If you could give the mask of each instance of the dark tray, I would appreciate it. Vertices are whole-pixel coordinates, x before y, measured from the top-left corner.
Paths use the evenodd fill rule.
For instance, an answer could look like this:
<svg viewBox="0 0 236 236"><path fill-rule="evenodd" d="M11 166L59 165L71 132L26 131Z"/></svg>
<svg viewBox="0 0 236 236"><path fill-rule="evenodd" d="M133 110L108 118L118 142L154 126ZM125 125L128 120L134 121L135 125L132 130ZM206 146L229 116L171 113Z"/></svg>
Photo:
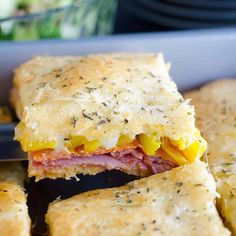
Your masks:
<svg viewBox="0 0 236 236"><path fill-rule="evenodd" d="M236 30L232 29L202 30L165 33L138 34L108 37L101 37L72 41L48 40L37 42L24 42L18 43L6 42L0 43L0 105L7 105L13 72L15 67L34 56L39 55L79 55L96 53L120 51L141 52L163 52L167 61L171 61L172 65L171 74L176 82L180 90L187 90L201 85L213 79L222 78L236 77ZM56 180L45 180L35 183L33 178L24 184L28 192L28 204L33 226L33 235L40 235L46 232L46 226L44 222L44 215L47 209L48 203L59 197L63 199L88 190L99 188L103 188L121 185L136 178L116 171L112 171L99 174L95 176L77 176L81 179L78 183L73 179L69 181L60 179ZM14 124L0 125L0 137L5 137L0 143L0 156L10 154L15 156L15 152L19 152L19 147L16 142L14 148L10 149L6 144L6 137L12 137L13 133ZM26 169L27 163L28 162L22 162Z"/></svg>

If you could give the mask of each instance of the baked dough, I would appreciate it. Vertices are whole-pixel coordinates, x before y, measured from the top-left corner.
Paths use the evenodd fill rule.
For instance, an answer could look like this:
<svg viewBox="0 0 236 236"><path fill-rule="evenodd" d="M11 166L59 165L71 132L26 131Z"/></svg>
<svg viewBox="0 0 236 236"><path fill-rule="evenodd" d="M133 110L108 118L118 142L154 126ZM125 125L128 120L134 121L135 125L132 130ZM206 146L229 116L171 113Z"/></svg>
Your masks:
<svg viewBox="0 0 236 236"><path fill-rule="evenodd" d="M221 196L218 200L219 207L221 214L225 219L226 224L230 226L236 236L236 79L227 80L220 80L209 83L198 90L191 91L185 94L185 97L192 99L191 103L195 106L196 112L196 125L201 130L203 137L208 141L208 161L210 169L217 182L217 189Z"/></svg>
<svg viewBox="0 0 236 236"><path fill-rule="evenodd" d="M103 147L108 148L115 147L120 134L127 134L132 137L141 133L156 133L161 137L167 137L173 140L184 139L191 143L195 140L194 109L182 97L177 91L176 85L170 78L162 54L103 54L81 57L36 57L15 69L14 86L12 94L17 114L21 121L16 130L16 139L22 142L26 139L32 141L56 141L57 146L63 146L64 139L74 135L80 135L90 140L100 140Z"/></svg>
<svg viewBox="0 0 236 236"><path fill-rule="evenodd" d="M191 163L202 156L206 145L195 125L194 110L187 100L183 100L182 95L177 91L177 87L168 74L168 69L161 54L127 54L104 54L79 57L37 57L22 65L15 70L14 85L12 92L12 99L21 122L16 126L15 139L21 142L23 150L29 153L29 176L35 176L37 181L44 178L69 178L79 174L95 174L104 170L116 169L139 176L146 176L165 171L177 166ZM155 156L162 162L158 167L154 167L155 160L150 159ZM119 139L126 137L131 140L119 146ZM148 152L153 146L157 146L154 151ZM77 140L75 146L73 140ZM132 151L136 151L136 156Z"/></svg>
<svg viewBox="0 0 236 236"><path fill-rule="evenodd" d="M214 179L208 172L204 163L197 161L196 163L181 167L176 168L161 174L155 175L132 182L122 187L91 191L75 196L66 200L56 201L50 204L46 217L46 221L49 226L50 236L84 236L82 235L90 236L99 235L108 236L112 235L117 236L130 236L139 235L150 236L154 235L179 236L219 236L230 235L230 233L223 225L214 205L216 195Z"/></svg>
<svg viewBox="0 0 236 236"><path fill-rule="evenodd" d="M28 209L26 203L26 195L22 187L24 178L23 169L21 168L19 163L0 163L0 235L7 236L30 236L30 219L28 213Z"/></svg>

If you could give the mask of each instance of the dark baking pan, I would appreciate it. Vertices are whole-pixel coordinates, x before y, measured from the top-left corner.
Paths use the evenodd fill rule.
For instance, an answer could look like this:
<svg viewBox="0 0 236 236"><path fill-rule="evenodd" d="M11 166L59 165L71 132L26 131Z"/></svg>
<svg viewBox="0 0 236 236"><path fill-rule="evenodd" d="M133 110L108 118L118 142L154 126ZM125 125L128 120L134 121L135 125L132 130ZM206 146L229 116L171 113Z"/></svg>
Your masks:
<svg viewBox="0 0 236 236"><path fill-rule="evenodd" d="M232 8L227 10L221 9L215 10L217 9L203 9L195 7L189 7L166 2L166 1L149 0L145 1L140 0L136 0L135 2L139 2L141 8L145 8L150 11L162 13L166 15L183 18L183 19L190 20L192 19L198 21L204 21L209 22L211 21L216 23L225 21L226 23L229 22L235 22L236 18L236 9L232 9Z"/></svg>
<svg viewBox="0 0 236 236"><path fill-rule="evenodd" d="M0 102L2 106L8 104L8 100L12 77L14 68L25 61L36 55L80 55L96 53L121 51L138 52L163 52L167 61L171 61L172 65L171 74L178 85L180 90L185 90L197 87L213 79L222 78L236 77L236 30L234 29L200 30L179 32L140 34L105 37L101 37L71 41L63 41L57 40L34 42L23 42L19 43L5 42L0 44ZM119 186L136 178L116 171L112 171L99 174L95 176L78 176L81 181L75 181L75 179L68 181L60 179L56 180L45 180L35 183L33 179L28 180L25 185L28 192L28 203L33 225L33 235L41 235L46 232L46 226L44 223L44 215L46 211L48 203L59 197L63 199L91 189ZM12 139L14 124L8 125L0 125L0 135L4 139ZM5 145L1 145L5 155L11 153L13 149ZM28 162L24 162L25 168Z"/></svg>
<svg viewBox="0 0 236 236"><path fill-rule="evenodd" d="M210 28L229 27L236 26L235 11L228 12L226 11L210 11L206 9L202 9L198 10L196 9L186 8L182 6L178 6L168 3L156 2L153 0L146 1L138 0L131 0L124 3L124 8L132 15L150 22L155 24L159 26L163 26L172 29L191 29Z"/></svg>
<svg viewBox="0 0 236 236"><path fill-rule="evenodd" d="M231 10L236 9L236 1L234 0L161 0L163 1L172 3L177 5L186 6L194 8L210 9ZM154 1L158 1L160 0L156 0Z"/></svg>

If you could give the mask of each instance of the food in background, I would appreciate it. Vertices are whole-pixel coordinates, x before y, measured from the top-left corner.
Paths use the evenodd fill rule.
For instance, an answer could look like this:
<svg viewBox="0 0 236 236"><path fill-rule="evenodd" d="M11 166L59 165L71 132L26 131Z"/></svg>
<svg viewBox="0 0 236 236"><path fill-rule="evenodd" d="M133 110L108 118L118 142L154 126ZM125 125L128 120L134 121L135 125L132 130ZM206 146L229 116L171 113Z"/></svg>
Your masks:
<svg viewBox="0 0 236 236"><path fill-rule="evenodd" d="M36 40L42 38L76 38L86 36L108 34L112 32L114 23L116 6L117 0L111 0L49 0L0 0L0 40Z"/></svg>
<svg viewBox="0 0 236 236"><path fill-rule="evenodd" d="M236 235L236 79L230 80L221 80L210 83L204 86L199 90L195 90L185 94L185 98L192 98L192 103L196 109L196 125L201 130L203 137L207 140L208 144L207 152L209 168L217 183L217 189L221 196L218 200L219 207L221 214L225 219L225 222L233 231Z"/></svg>
<svg viewBox="0 0 236 236"><path fill-rule="evenodd" d="M26 203L26 195L24 192L23 186L24 176L24 172L19 163L15 162L16 163L0 163L0 219L1 217L0 224L0 234L5 236L9 235L14 236L30 236L30 229L31 227L30 218L28 214L28 209Z"/></svg>
<svg viewBox="0 0 236 236"><path fill-rule="evenodd" d="M46 217L46 221L49 227L50 236L74 236L78 235L85 236L101 235L106 236L114 235L125 236L141 235L150 236L158 235L163 236L219 236L230 235L230 232L223 225L214 204L217 195L215 190L216 186L213 177L208 172L204 163L198 161L193 164L187 165L183 167L179 167L158 175L156 175L132 182L122 187L90 191L70 198L65 200L57 200L50 204Z"/></svg>

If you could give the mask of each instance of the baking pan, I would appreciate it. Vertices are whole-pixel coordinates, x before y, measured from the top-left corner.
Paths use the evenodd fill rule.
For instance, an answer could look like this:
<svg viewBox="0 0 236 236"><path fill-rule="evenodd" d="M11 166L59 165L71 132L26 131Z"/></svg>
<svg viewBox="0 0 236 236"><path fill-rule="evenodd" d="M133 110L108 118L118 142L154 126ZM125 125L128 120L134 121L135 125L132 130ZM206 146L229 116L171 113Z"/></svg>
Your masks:
<svg viewBox="0 0 236 236"><path fill-rule="evenodd" d="M163 33L138 34L118 36L100 37L70 41L49 40L37 42L21 42L19 43L7 42L0 43L0 105L7 105L13 72L15 67L34 56L39 55L80 55L96 53L120 51L139 52L163 52L167 61L171 61L172 65L171 73L178 86L181 91L197 87L213 79L222 78L236 77L236 29L232 28L231 29L203 30ZM33 235L45 235L47 230L44 221L44 215L46 211L48 203L58 198L67 198L76 194L82 192L92 189L118 186L136 178L116 171L112 171L99 174L95 176L78 176L80 182L73 179L69 181L60 179L56 180L44 180L34 183L34 179L27 180L25 186L28 192L28 203L33 225ZM14 124L8 124L6 125L0 125L0 137L5 137L2 139L12 139ZM15 148L11 149L0 141L0 149L3 149L5 155L11 154L16 155L14 151L19 151L19 146L14 142ZM26 169L27 162L22 162Z"/></svg>

